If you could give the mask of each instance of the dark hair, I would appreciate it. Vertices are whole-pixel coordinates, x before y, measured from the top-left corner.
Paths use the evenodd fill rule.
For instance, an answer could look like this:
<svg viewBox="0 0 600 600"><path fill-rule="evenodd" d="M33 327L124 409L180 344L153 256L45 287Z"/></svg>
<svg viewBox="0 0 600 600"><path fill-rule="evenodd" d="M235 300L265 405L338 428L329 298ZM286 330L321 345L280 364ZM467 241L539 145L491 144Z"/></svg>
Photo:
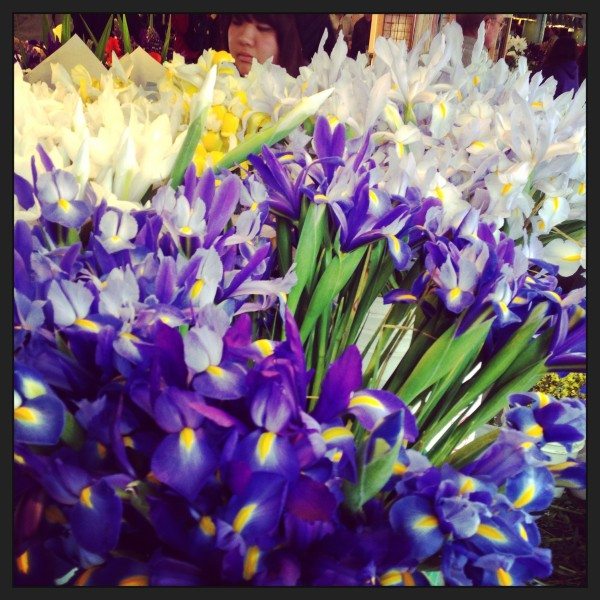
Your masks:
<svg viewBox="0 0 600 600"><path fill-rule="evenodd" d="M456 13L456 20L463 30L463 34L475 34L476 36L480 24L488 15L483 13Z"/></svg>
<svg viewBox="0 0 600 600"><path fill-rule="evenodd" d="M568 60L577 60L577 44L575 39L571 36L567 37L559 37L553 44L545 58L544 64L548 64Z"/></svg>
<svg viewBox="0 0 600 600"><path fill-rule="evenodd" d="M223 14L223 25L224 45L228 50L228 39L227 41L228 30L231 23L240 24L244 22L257 22L267 24L275 29L278 48L278 59L277 64L285 69L291 76L296 77L299 75L299 67L305 64L302 54L301 44L295 19L293 14L271 13L243 13L239 14Z"/></svg>

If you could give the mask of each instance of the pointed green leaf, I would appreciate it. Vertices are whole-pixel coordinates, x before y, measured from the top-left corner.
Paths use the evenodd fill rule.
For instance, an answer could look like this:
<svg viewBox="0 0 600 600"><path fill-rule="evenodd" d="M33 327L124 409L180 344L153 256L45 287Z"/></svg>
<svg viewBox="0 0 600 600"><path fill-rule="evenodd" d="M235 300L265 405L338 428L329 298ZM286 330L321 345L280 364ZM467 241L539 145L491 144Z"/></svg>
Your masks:
<svg viewBox="0 0 600 600"><path fill-rule="evenodd" d="M96 56L100 61L104 61L104 54L106 46L112 27L113 18L113 14L111 13L106 24L96 47L95 52Z"/></svg>
<svg viewBox="0 0 600 600"><path fill-rule="evenodd" d="M128 54L132 52L132 47L130 34L127 22L126 16L127 15L123 14L121 28L123 40L123 48L124 52Z"/></svg>
<svg viewBox="0 0 600 600"><path fill-rule="evenodd" d="M308 306L307 312L300 329L300 337L304 343L314 327L317 320L324 311L329 309L334 299L346 284L355 271L366 250L367 246L362 246L348 253L344 253L334 257L319 280Z"/></svg>
<svg viewBox="0 0 600 600"><path fill-rule="evenodd" d="M350 509L354 512L358 511L364 503L375 496L384 486L389 480L392 474L394 465L397 459L402 442L402 437L399 437L395 445L386 452L385 452L360 469L357 483L353 484L345 482L344 487L346 502Z"/></svg>
<svg viewBox="0 0 600 600"><path fill-rule="evenodd" d="M314 271L318 253L322 241L325 224L325 204L319 204L311 203L308 208L300 233L298 244L295 256L297 282L289 293L287 304L290 311L294 314L302 293L309 279L309 275L314 274Z"/></svg>
<svg viewBox="0 0 600 600"><path fill-rule="evenodd" d="M42 20L42 28L41 39L45 44L49 43L50 39L49 39L52 34L52 28L49 19L48 15L44 13Z"/></svg>
<svg viewBox="0 0 600 600"><path fill-rule="evenodd" d="M302 99L292 110L271 126L267 127L256 133L247 137L233 149L224 155L216 165L215 169L227 169L244 161L250 153L258 153L263 145L270 146L286 137L309 117L314 114L331 94L334 88L330 88Z"/></svg>
<svg viewBox="0 0 600 600"><path fill-rule="evenodd" d="M60 437L63 441L65 443L78 451L82 446L85 440L84 432L83 431L71 413L65 410L65 420L62 432Z"/></svg>
<svg viewBox="0 0 600 600"><path fill-rule="evenodd" d="M460 374L459 364L461 359L476 347L480 348L488 334L494 319L489 319L482 323L473 325L457 337L455 335L458 323L454 324L442 334L425 353L400 389L399 395L405 402L410 403L415 397L445 376L453 372L455 377Z"/></svg>
<svg viewBox="0 0 600 600"><path fill-rule="evenodd" d="M481 435L459 449L452 453L448 460L449 464L458 469L471 462L496 440L500 433L500 428L495 428Z"/></svg>
<svg viewBox="0 0 600 600"><path fill-rule="evenodd" d="M61 44L66 43L70 39L72 30L72 22L71 15L67 13L63 15L62 21L61 36Z"/></svg>

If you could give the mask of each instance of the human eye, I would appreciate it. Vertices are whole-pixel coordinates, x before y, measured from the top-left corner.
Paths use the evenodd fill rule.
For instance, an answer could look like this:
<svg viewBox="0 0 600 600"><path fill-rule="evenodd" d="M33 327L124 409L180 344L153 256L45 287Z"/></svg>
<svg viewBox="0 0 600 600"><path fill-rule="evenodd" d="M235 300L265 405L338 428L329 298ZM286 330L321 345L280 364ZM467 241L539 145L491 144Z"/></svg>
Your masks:
<svg viewBox="0 0 600 600"><path fill-rule="evenodd" d="M261 32L269 32L273 31L273 27L265 23L258 23L257 25L257 29Z"/></svg>

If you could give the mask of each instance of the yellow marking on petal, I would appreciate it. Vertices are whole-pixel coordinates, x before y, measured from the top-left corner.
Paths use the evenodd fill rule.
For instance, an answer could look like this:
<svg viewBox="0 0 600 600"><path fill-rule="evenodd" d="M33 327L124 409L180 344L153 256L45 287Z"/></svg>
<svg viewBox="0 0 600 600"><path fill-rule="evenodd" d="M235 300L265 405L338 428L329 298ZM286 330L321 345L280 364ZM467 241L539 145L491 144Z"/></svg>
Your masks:
<svg viewBox="0 0 600 600"><path fill-rule="evenodd" d="M535 280L530 276L526 276L525 281L530 284L534 284L535 282Z"/></svg>
<svg viewBox="0 0 600 600"><path fill-rule="evenodd" d="M199 527L203 533L207 536L212 537L216 534L216 527L213 520L210 516L206 515L201 518L199 522Z"/></svg>
<svg viewBox="0 0 600 600"><path fill-rule="evenodd" d="M256 449L260 463L264 464L271 450L276 438L276 434L272 432L264 432L259 438Z"/></svg>
<svg viewBox="0 0 600 600"><path fill-rule="evenodd" d="M534 445L533 442L525 441L520 444L521 447L525 449L529 449L530 448Z"/></svg>
<svg viewBox="0 0 600 600"><path fill-rule="evenodd" d="M149 579L147 575L133 575L128 577L127 577L120 580L117 585L121 587L132 587L149 586Z"/></svg>
<svg viewBox="0 0 600 600"><path fill-rule="evenodd" d="M47 393L46 387L40 381L33 379L27 378L23 378L22 385L23 393L27 399L33 399L39 396L43 395Z"/></svg>
<svg viewBox="0 0 600 600"><path fill-rule="evenodd" d="M401 158L404 156L405 152L405 148L404 144L397 142L396 145L396 152L398 157Z"/></svg>
<svg viewBox="0 0 600 600"><path fill-rule="evenodd" d="M392 243L393 249L394 254L398 254L400 250L400 245L399 241L395 235L390 234L386 237L388 237Z"/></svg>
<svg viewBox="0 0 600 600"><path fill-rule="evenodd" d="M508 572L501 568L498 568L496 572L499 586L511 586L513 581L512 577Z"/></svg>
<svg viewBox="0 0 600 600"><path fill-rule="evenodd" d="M237 116L230 112L227 112L223 119L223 123L221 129L222 135L226 136L235 135L238 129L240 124L240 120Z"/></svg>
<svg viewBox="0 0 600 600"><path fill-rule="evenodd" d="M371 201L376 207L379 203L379 199L377 195L374 190L369 190L368 194L370 202Z"/></svg>
<svg viewBox="0 0 600 600"><path fill-rule="evenodd" d="M550 403L550 399L548 395L542 392L538 392L535 394L537 394L539 402L540 407L543 407Z"/></svg>
<svg viewBox="0 0 600 600"><path fill-rule="evenodd" d="M171 318L169 316L163 315L159 317L159 320L165 324L167 324L167 325L171 322Z"/></svg>
<svg viewBox="0 0 600 600"><path fill-rule="evenodd" d="M577 194L579 195L583 195L586 191L586 186L585 182L580 182L578 188Z"/></svg>
<svg viewBox="0 0 600 600"><path fill-rule="evenodd" d="M120 241L121 240L120 236L116 235L112 235L114 236L111 236L110 240L115 243Z"/></svg>
<svg viewBox="0 0 600 600"><path fill-rule="evenodd" d="M399 462L395 462L392 469L392 474L395 475L402 475L407 471L408 467L405 465Z"/></svg>
<svg viewBox="0 0 600 600"><path fill-rule="evenodd" d="M192 299L196 299L199 295L204 287L205 283L204 279L198 279L193 285L190 291L190 295Z"/></svg>
<svg viewBox="0 0 600 600"><path fill-rule="evenodd" d="M461 89L457 89L456 91L456 95L459 102L462 102L463 96L461 91L459 90Z"/></svg>
<svg viewBox="0 0 600 600"><path fill-rule="evenodd" d="M499 304L499 307L503 314L506 314L508 311L508 307L506 303L501 301L497 304Z"/></svg>
<svg viewBox="0 0 600 600"><path fill-rule="evenodd" d="M484 142L480 141L474 141L471 145L471 147L474 147L478 149L482 149L486 147L486 145Z"/></svg>
<svg viewBox="0 0 600 600"><path fill-rule="evenodd" d="M542 231L545 229L546 225L544 219L540 218L540 219L537 224L538 229L541 231Z"/></svg>
<svg viewBox="0 0 600 600"><path fill-rule="evenodd" d="M328 115L327 119L330 126L330 128L333 128L334 127L340 122L338 118L334 115Z"/></svg>
<svg viewBox="0 0 600 600"><path fill-rule="evenodd" d="M264 357L273 354L273 345L271 340L265 339L260 339L255 342L255 345Z"/></svg>
<svg viewBox="0 0 600 600"><path fill-rule="evenodd" d="M577 465L577 462L573 461L565 461L567 462L558 463L546 466L547 469L554 472L555 471L561 471L567 468Z"/></svg>
<svg viewBox="0 0 600 600"><path fill-rule="evenodd" d="M332 462L336 463L340 462L340 461L343 456L343 451L339 450L337 450L333 455L331 459Z"/></svg>
<svg viewBox="0 0 600 600"><path fill-rule="evenodd" d="M54 524L66 524L67 521L62 511L55 505L50 505L45 508L44 513L45 518L49 523Z"/></svg>
<svg viewBox="0 0 600 600"><path fill-rule="evenodd" d="M531 105L534 109L535 108L543 109L543 102L541 101L535 101L531 103Z"/></svg>
<svg viewBox="0 0 600 600"><path fill-rule="evenodd" d="M462 494L468 493L472 492L475 488L475 486L472 479L470 478L466 478L460 488L459 493Z"/></svg>
<svg viewBox="0 0 600 600"><path fill-rule="evenodd" d="M475 86L479 85L480 81L480 80L479 76L475 75L472 80L474 86Z"/></svg>
<svg viewBox="0 0 600 600"><path fill-rule="evenodd" d="M17 568L21 573L26 574L29 572L29 554L27 550L21 554L16 560L16 564Z"/></svg>
<svg viewBox="0 0 600 600"><path fill-rule="evenodd" d="M82 328L97 334L101 329L99 325L93 321L83 318L79 318L74 321L74 324Z"/></svg>
<svg viewBox="0 0 600 600"><path fill-rule="evenodd" d="M247 581L251 579L256 573L258 566L259 559L261 554L258 546L250 546L247 552L244 560L243 573L243 579Z"/></svg>
<svg viewBox="0 0 600 600"><path fill-rule="evenodd" d="M39 419L39 415L38 411L29 408L24 406L21 406L14 411L14 418L22 422L26 422L32 424L37 423Z"/></svg>
<svg viewBox="0 0 600 600"><path fill-rule="evenodd" d="M123 442L124 446L130 448L134 448L135 446L133 439L132 440L131 436L123 436Z"/></svg>
<svg viewBox="0 0 600 600"><path fill-rule="evenodd" d="M443 120L445 118L447 113L447 109L445 104L444 102L440 102L439 104L440 112Z"/></svg>
<svg viewBox="0 0 600 600"><path fill-rule="evenodd" d="M107 450L105 445L99 442L97 442L96 449L97 447L97 452L98 456L102 459L105 458L106 454L107 454Z"/></svg>
<svg viewBox="0 0 600 600"><path fill-rule="evenodd" d="M242 531L249 521L258 505L257 503L251 503L241 508L235 517L232 526L234 531L238 533Z"/></svg>
<svg viewBox="0 0 600 600"><path fill-rule="evenodd" d="M521 305L526 303L527 301L528 300L522 297L517 296L513 298L512 303L514 304Z"/></svg>
<svg viewBox="0 0 600 600"><path fill-rule="evenodd" d="M549 291L548 294L549 296L555 300L560 303L561 302L561 298L557 293L553 291Z"/></svg>
<svg viewBox="0 0 600 600"><path fill-rule="evenodd" d="M435 195L441 200L443 201L444 199L444 194L443 190L440 186L436 186L436 187L434 190Z"/></svg>
<svg viewBox="0 0 600 600"><path fill-rule="evenodd" d="M484 524L480 524L477 529L476 533L481 536L494 541L502 542L506 542L506 537L500 530L495 527L488 525Z"/></svg>
<svg viewBox="0 0 600 600"><path fill-rule="evenodd" d="M396 569L392 569L382 574L380 578L380 582L382 586L392 586L397 585L402 582L402 575L400 571Z"/></svg>
<svg viewBox="0 0 600 600"><path fill-rule="evenodd" d="M206 370L206 372L213 376L218 377L220 378L224 376L225 371L221 367L210 365Z"/></svg>
<svg viewBox="0 0 600 600"><path fill-rule="evenodd" d="M462 290L458 287L454 287L449 291L448 296L450 301L454 301L461 296L462 292Z"/></svg>
<svg viewBox="0 0 600 600"><path fill-rule="evenodd" d="M513 503L514 508L520 508L530 503L534 496L535 492L535 487L533 483L530 483L517 499Z"/></svg>
<svg viewBox="0 0 600 600"><path fill-rule="evenodd" d="M322 434L323 439L327 442L331 441L337 438L352 437L352 433L345 427L333 427L324 431Z"/></svg>
<svg viewBox="0 0 600 600"><path fill-rule="evenodd" d="M580 253L578 254L574 254L564 255L562 258L563 261L573 262L577 262L581 260L581 255Z"/></svg>
<svg viewBox="0 0 600 600"><path fill-rule="evenodd" d="M559 206L559 199L558 197L554 197L553 199L552 197L552 202L553 208L555 212L558 210Z"/></svg>
<svg viewBox="0 0 600 600"><path fill-rule="evenodd" d="M196 438L194 430L189 427L185 427L180 433L180 444L189 452L195 442Z"/></svg>
<svg viewBox="0 0 600 600"><path fill-rule="evenodd" d="M404 300L411 300L416 301L417 299L415 295L411 294L404 294L402 295L398 296L394 299L397 301Z"/></svg>
<svg viewBox="0 0 600 600"><path fill-rule="evenodd" d="M526 541L528 541L528 536L526 530L523 525L519 523L518 526L519 535Z"/></svg>
<svg viewBox="0 0 600 600"><path fill-rule="evenodd" d="M16 463L21 465L26 464L26 462L24 458L20 455L15 453L13 453L13 458Z"/></svg>
<svg viewBox="0 0 600 600"><path fill-rule="evenodd" d="M291 160L295 157L294 156L292 153L288 153L280 156L278 158L279 161L286 161Z"/></svg>
<svg viewBox="0 0 600 600"><path fill-rule="evenodd" d="M543 433L543 429L540 425L536 423L536 424L532 425L523 432L530 436L534 437L538 437L542 435Z"/></svg>
<svg viewBox="0 0 600 600"><path fill-rule="evenodd" d="M83 505L89 508L93 508L93 505L91 499L91 488L92 487L88 486L81 491L80 496L80 500Z"/></svg>
<svg viewBox="0 0 600 600"><path fill-rule="evenodd" d="M414 524L415 527L421 529L429 529L438 526L438 520L435 516L431 515L425 515L416 521Z"/></svg>
<svg viewBox="0 0 600 600"><path fill-rule="evenodd" d="M180 233L183 235L191 235L193 232L193 230L187 225L180 228Z"/></svg>
<svg viewBox="0 0 600 600"><path fill-rule="evenodd" d="M402 575L402 579L404 586L411 587L417 586L416 585L413 575L409 572L407 571L403 571L401 575Z"/></svg>
<svg viewBox="0 0 600 600"><path fill-rule="evenodd" d="M367 395L362 395L351 398L349 404L349 408L357 406L367 406L372 407L378 409L384 409L384 405L377 399L371 396Z"/></svg>
<svg viewBox="0 0 600 600"><path fill-rule="evenodd" d="M513 184L509 183L505 183L502 188L501 193L502 196L504 196L508 194L511 190L513 186Z"/></svg>
<svg viewBox="0 0 600 600"><path fill-rule="evenodd" d="M72 207L71 206L69 202L65 199L64 198L60 198L57 202L58 205L63 211L68 212L70 211Z"/></svg>
<svg viewBox="0 0 600 600"><path fill-rule="evenodd" d="M123 338L133 342L139 342L141 341L139 337L129 332L123 332L119 335Z"/></svg>
<svg viewBox="0 0 600 600"><path fill-rule="evenodd" d="M315 193L314 200L327 201L327 199L326 195L322 194L316 194Z"/></svg>
<svg viewBox="0 0 600 600"><path fill-rule="evenodd" d="M258 207L258 203L254 201L250 207L250 211L256 211Z"/></svg>

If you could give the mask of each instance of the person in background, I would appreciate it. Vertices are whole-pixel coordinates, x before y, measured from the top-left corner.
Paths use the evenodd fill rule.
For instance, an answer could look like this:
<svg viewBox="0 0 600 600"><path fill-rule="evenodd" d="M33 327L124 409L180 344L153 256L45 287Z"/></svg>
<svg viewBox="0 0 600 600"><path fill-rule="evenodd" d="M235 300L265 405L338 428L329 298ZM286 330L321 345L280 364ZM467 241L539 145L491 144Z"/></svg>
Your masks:
<svg viewBox="0 0 600 600"><path fill-rule="evenodd" d="M503 14L465 13L458 13L456 16L457 23L461 26L463 33L463 50L462 61L464 66L470 65L471 61L473 48L477 40L478 31L481 23L483 20L485 29L484 38L484 45L487 50L489 55L493 58L494 52L498 38L504 19Z"/></svg>
<svg viewBox="0 0 600 600"><path fill-rule="evenodd" d="M328 13L295 13L293 16L296 21L297 30L300 37L301 51L306 65L310 62L313 56L317 51L324 31L327 30L328 35L324 45L324 50L329 54L333 48L337 39L335 30Z"/></svg>
<svg viewBox="0 0 600 600"><path fill-rule="evenodd" d="M348 54L349 57L356 58L359 52L366 53L368 52L368 47L370 35L372 14L365 14L355 23L352 34L351 48Z"/></svg>
<svg viewBox="0 0 600 600"><path fill-rule="evenodd" d="M342 32L344 41L350 49L351 45L353 28L353 24L351 15L342 13L335 13L331 15L331 19L335 32L335 39L337 40L340 30Z"/></svg>
<svg viewBox="0 0 600 600"><path fill-rule="evenodd" d="M577 61L577 44L575 40L572 36L559 37L554 43L544 60L542 68L542 74L545 80L549 77L554 77L558 83L554 94L555 98L566 91L575 90L579 87L579 73Z"/></svg>
<svg viewBox="0 0 600 600"><path fill-rule="evenodd" d="M223 30L226 37L226 48L232 55L235 61L235 65L242 76L249 74L254 57L261 64L272 57L274 63L284 68L293 77L299 76L299 67L304 64L301 45L294 15L278 13L242 13L242 14L224 14Z"/></svg>

